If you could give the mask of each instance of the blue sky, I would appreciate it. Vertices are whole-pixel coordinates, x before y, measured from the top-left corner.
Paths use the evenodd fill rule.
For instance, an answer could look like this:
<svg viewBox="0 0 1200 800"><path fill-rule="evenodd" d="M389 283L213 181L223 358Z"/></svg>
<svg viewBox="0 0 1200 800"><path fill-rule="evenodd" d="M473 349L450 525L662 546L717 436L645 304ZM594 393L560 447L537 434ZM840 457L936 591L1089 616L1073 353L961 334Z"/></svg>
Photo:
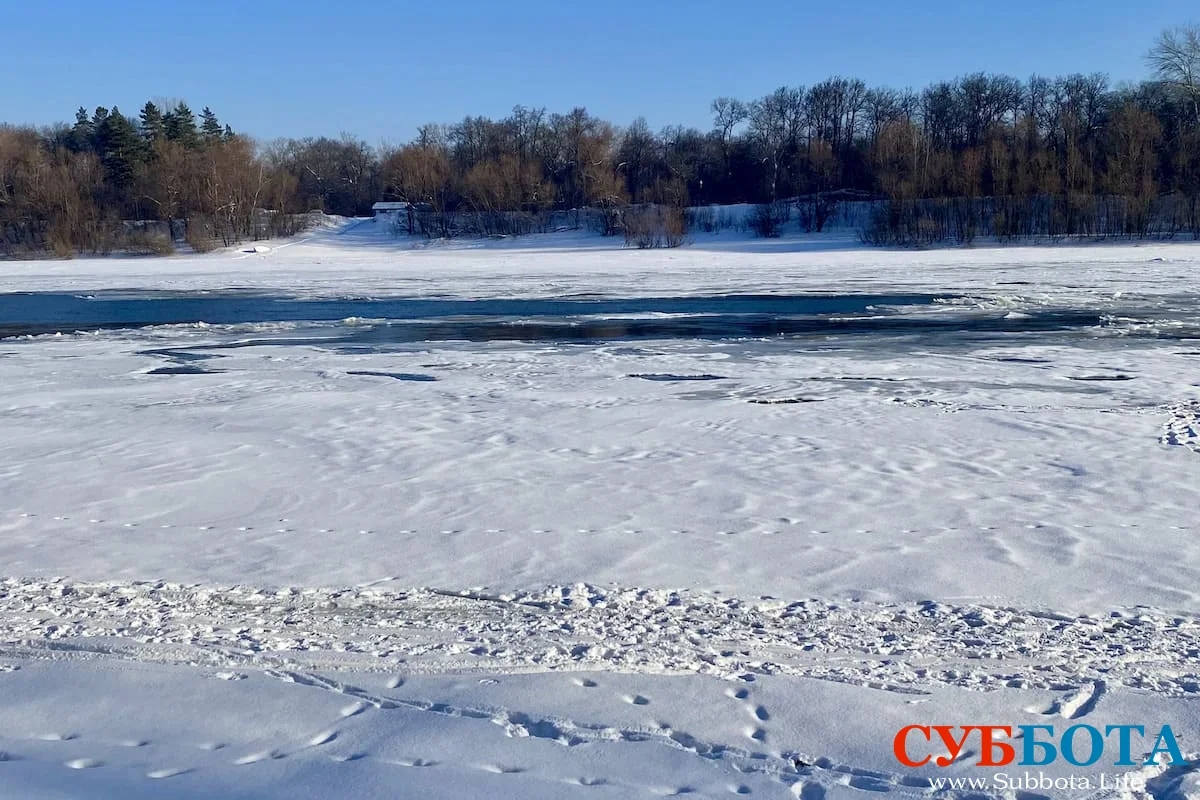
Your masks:
<svg viewBox="0 0 1200 800"><path fill-rule="evenodd" d="M709 128L708 104L719 94L751 99L782 85L807 85L835 73L902 88L979 70L1017 75L1105 71L1116 81L1144 77L1143 55L1162 28L1200 19L1194 0L1083 1L1042 0L899 2L860 0L846 4L813 0L717 2L514 0L510 2L387 0L347 3L307 0L204 0L190 3L59 0L53 3L2 0L0 7L5 46L5 75L0 80L0 121L41 124L70 119L77 106L115 105L132 113L149 98L182 97L197 111L207 104L236 129L262 138L353 133L373 143L407 141L421 122L453 122L470 113L501 117L517 103L561 112L578 105L621 125L643 115L654 129L673 122Z"/></svg>

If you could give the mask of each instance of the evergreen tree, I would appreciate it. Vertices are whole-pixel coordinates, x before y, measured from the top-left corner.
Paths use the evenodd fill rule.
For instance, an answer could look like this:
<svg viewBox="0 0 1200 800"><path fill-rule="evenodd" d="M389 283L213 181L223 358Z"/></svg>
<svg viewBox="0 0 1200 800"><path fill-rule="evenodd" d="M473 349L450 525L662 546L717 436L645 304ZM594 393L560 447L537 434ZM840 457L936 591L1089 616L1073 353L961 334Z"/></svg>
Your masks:
<svg viewBox="0 0 1200 800"><path fill-rule="evenodd" d="M144 144L132 122L115 107L110 114L105 115L97 130L97 138L101 159L105 168L106 182L117 190L124 190L132 184L135 166L141 161L144 151Z"/></svg>
<svg viewBox="0 0 1200 800"><path fill-rule="evenodd" d="M92 116L91 125L93 132L93 149L99 151L101 148L101 143L95 137L99 136L99 133L109 114L108 109L102 106L96 108Z"/></svg>
<svg viewBox="0 0 1200 800"><path fill-rule="evenodd" d="M226 124L224 128L223 138L227 141L231 141L235 138L235 134L230 125Z"/></svg>
<svg viewBox="0 0 1200 800"><path fill-rule="evenodd" d="M75 152L84 152L92 150L95 130L85 108L81 106L76 113L75 122L70 132L69 139L69 148Z"/></svg>
<svg viewBox="0 0 1200 800"><path fill-rule="evenodd" d="M191 150L199 145L199 138L195 115L185 103L181 103L164 116L164 127L166 136L169 140L178 142Z"/></svg>
<svg viewBox="0 0 1200 800"><path fill-rule="evenodd" d="M202 112L202 122L201 129L204 142L207 144L218 142L222 137L223 130L216 115L209 107L205 107Z"/></svg>
<svg viewBox="0 0 1200 800"><path fill-rule="evenodd" d="M163 114L153 102L148 101L139 114L141 125L141 134L147 142L153 143L165 138L165 124Z"/></svg>

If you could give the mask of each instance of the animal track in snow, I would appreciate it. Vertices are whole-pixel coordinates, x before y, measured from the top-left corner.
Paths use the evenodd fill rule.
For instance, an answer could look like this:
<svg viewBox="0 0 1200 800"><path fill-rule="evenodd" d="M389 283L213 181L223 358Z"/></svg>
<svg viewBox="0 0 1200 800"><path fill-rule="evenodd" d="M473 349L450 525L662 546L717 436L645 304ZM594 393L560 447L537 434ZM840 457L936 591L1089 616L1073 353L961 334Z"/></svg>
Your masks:
<svg viewBox="0 0 1200 800"><path fill-rule="evenodd" d="M65 766L71 769L80 770L85 769L96 768L104 765L104 761L90 758L81 758L65 762Z"/></svg>
<svg viewBox="0 0 1200 800"><path fill-rule="evenodd" d="M815 782L806 782L795 783L792 788L793 795L803 800L822 800L826 797L827 791L825 787Z"/></svg>
<svg viewBox="0 0 1200 800"><path fill-rule="evenodd" d="M360 714L367 708L367 704L360 701L344 707L340 712L340 716L346 718Z"/></svg>
<svg viewBox="0 0 1200 800"><path fill-rule="evenodd" d="M329 743L335 740L338 736L338 731L334 730L328 730L317 734L310 739L308 745L314 747L321 746Z"/></svg>
<svg viewBox="0 0 1200 800"><path fill-rule="evenodd" d="M480 767L482 770L496 774L516 774L524 772L524 768L511 766L502 765L488 764Z"/></svg>
<svg viewBox="0 0 1200 800"><path fill-rule="evenodd" d="M181 775L191 772L192 768L165 768L146 773L146 777L152 779L164 779Z"/></svg>

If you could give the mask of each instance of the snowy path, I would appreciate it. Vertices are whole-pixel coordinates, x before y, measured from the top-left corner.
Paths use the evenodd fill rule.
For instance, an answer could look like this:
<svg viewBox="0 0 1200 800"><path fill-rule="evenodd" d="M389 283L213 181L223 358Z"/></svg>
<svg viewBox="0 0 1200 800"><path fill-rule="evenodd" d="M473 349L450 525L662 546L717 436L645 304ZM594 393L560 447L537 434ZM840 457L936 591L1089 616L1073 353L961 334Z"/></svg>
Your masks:
<svg viewBox="0 0 1200 800"><path fill-rule="evenodd" d="M1200 619L1139 610L1076 618L1037 610L923 603L914 605L735 599L699 593L575 586L504 596L424 590L392 591L376 588L335 590L181 586L168 584L87 584L9 579L0 582L0 655L74 659L98 657L202 666L216 670L261 669L281 675L333 669L422 674L481 672L609 670L642 674L692 674L731 679L760 675L803 676L919 696L938 685L983 689L1108 685L1174 696L1200 692ZM1070 719L1078 704L1061 711Z"/></svg>

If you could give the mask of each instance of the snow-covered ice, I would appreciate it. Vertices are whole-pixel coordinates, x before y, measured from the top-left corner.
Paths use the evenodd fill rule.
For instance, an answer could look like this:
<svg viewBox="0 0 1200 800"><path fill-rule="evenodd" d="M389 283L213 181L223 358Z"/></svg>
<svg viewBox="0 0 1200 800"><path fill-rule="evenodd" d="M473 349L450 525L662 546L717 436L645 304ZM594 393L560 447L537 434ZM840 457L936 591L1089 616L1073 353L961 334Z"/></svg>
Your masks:
<svg viewBox="0 0 1200 800"><path fill-rule="evenodd" d="M600 313L562 323L614 334L568 340L497 336L413 335L382 319L175 324L0 339L0 795L122 797L179 797L625 797L682 794L820 798L928 794L940 770L906 770L892 757L891 738L903 724L1025 724L1048 719L1174 727L1186 752L1199 755L1200 531L1200 244L1099 245L906 252L861 249L848 240L703 237L682 250L637 252L569 232L519 241L413 247L358 221L263 249L191 257L0 263L4 290L163 298L238 291L266 298L680 298L737 294L930 294L944 301L843 314L851 326L784 336L623 335L643 319L668 332L677 312ZM1158 799L1189 794L1190 770L1148 771Z"/></svg>

